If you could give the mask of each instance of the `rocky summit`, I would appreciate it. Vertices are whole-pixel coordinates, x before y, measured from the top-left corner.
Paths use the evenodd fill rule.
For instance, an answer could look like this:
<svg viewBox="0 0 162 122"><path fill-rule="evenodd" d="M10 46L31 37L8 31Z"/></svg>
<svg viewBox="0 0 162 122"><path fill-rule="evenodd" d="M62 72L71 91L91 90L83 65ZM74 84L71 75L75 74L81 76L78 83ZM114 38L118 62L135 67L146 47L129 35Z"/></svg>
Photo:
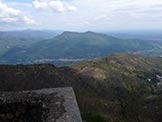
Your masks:
<svg viewBox="0 0 162 122"><path fill-rule="evenodd" d="M69 87L67 88L61 88L45 89L29 91L13 92L1 92L0 95L0 122L82 122L80 114L78 107L73 89Z"/></svg>

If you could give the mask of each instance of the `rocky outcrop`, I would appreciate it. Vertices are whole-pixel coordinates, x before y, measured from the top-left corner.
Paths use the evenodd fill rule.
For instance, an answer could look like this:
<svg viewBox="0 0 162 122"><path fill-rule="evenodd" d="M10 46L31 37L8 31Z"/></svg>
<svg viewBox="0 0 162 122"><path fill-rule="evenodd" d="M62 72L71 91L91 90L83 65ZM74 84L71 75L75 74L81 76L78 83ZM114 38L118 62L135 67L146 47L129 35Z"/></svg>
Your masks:
<svg viewBox="0 0 162 122"><path fill-rule="evenodd" d="M0 122L82 122L79 110L73 89L69 87L70 88L60 88L46 89L29 91L15 92L1 92L0 95Z"/></svg>

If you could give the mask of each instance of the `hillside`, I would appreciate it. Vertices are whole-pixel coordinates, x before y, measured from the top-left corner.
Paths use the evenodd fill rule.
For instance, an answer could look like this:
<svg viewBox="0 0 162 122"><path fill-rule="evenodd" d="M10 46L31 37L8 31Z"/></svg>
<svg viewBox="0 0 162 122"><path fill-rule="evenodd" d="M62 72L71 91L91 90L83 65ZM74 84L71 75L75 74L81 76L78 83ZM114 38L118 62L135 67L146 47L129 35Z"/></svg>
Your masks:
<svg viewBox="0 0 162 122"><path fill-rule="evenodd" d="M83 119L89 122L154 122L161 122L162 120L161 116L162 112L162 99L161 92L162 94L160 78L162 74L162 59L158 58L151 58L124 53L120 53L122 54L113 55L103 58L101 58L79 64L75 65L71 67L64 67L58 68L54 66L49 64L29 65L0 65L0 91L12 91L32 89L47 88L52 87L71 86L74 88L77 98L82 114Z"/></svg>
<svg viewBox="0 0 162 122"><path fill-rule="evenodd" d="M40 41L45 39L52 38L58 33L54 32L42 31L35 30L26 30L22 31L0 31L0 56L7 52L8 51L14 48L14 49L17 48L27 48Z"/></svg>
<svg viewBox="0 0 162 122"><path fill-rule="evenodd" d="M69 59L75 62L77 60L84 60L93 59L93 58L106 56L112 54L124 52L134 52L147 50L151 49L155 47L153 44L146 41L140 40L124 40L120 39L104 34L92 32L88 31L88 32L81 33L73 32L64 32L54 38L41 41L27 48L14 48L5 53L0 59L0 62L5 63L15 64L16 63L30 63L49 62L54 63L58 61L63 60Z"/></svg>
<svg viewBox="0 0 162 122"><path fill-rule="evenodd" d="M160 69L158 68L162 67L162 60L159 58L154 58L141 56L125 53L122 53L113 55L103 58L98 58L94 60L76 65L73 66L74 69L78 70L79 73L83 74L87 74L91 76L100 80L107 80L107 78L112 79L112 73L116 73L122 75L130 76L130 75L134 76L136 73L141 72L150 71L153 69Z"/></svg>

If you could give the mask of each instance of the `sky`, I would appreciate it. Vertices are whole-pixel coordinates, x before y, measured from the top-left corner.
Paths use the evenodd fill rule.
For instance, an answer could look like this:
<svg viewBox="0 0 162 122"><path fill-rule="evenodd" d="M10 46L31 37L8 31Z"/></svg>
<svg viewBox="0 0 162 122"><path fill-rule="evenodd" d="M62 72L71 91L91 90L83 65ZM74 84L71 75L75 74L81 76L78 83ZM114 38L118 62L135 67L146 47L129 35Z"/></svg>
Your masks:
<svg viewBox="0 0 162 122"><path fill-rule="evenodd" d="M121 30L157 30L162 29L162 0L0 0L0 30L18 30L31 29L35 29L44 30L42 29L51 30L58 30L79 31L86 31L91 30L98 31Z"/></svg>

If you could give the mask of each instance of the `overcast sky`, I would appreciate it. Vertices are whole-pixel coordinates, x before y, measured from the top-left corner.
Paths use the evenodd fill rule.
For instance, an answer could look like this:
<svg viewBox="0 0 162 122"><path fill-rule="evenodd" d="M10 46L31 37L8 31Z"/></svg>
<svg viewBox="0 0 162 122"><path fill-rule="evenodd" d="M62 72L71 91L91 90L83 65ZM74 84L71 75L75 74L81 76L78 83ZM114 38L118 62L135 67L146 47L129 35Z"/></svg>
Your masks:
<svg viewBox="0 0 162 122"><path fill-rule="evenodd" d="M137 30L141 29L143 30L162 29L162 0L0 0L0 30L31 29L40 29L61 30L82 31L93 30L91 31L121 30Z"/></svg>

